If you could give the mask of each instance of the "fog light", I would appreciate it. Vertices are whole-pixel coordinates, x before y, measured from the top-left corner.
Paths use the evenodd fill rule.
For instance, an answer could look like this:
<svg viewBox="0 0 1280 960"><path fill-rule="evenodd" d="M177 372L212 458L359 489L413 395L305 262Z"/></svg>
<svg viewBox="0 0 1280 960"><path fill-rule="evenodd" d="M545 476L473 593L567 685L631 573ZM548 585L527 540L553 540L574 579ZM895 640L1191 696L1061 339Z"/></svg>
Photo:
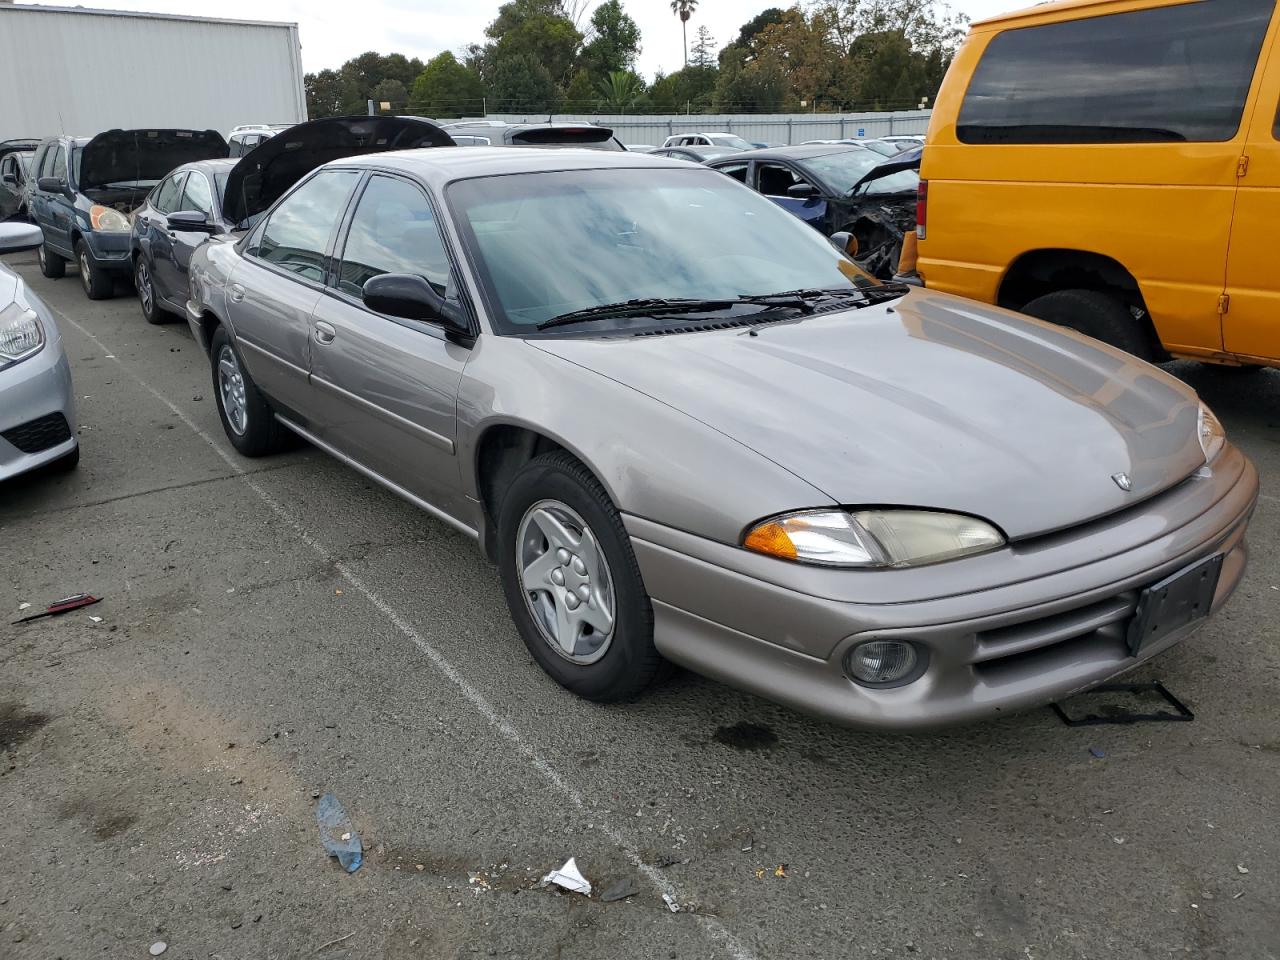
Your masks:
<svg viewBox="0 0 1280 960"><path fill-rule="evenodd" d="M922 655L912 643L892 640L864 642L851 650L845 657L845 668L848 675L858 683L876 686L898 685L917 678L922 671Z"/></svg>

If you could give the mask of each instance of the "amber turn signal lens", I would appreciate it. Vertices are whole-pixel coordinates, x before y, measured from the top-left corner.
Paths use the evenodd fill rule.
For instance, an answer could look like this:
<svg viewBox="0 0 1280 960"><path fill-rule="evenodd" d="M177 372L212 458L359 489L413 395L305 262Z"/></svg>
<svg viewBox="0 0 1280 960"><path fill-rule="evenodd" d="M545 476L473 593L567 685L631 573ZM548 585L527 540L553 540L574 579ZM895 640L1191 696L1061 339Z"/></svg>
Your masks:
<svg viewBox="0 0 1280 960"><path fill-rule="evenodd" d="M744 546L751 550L765 554L795 560L798 555L796 546L787 532L779 523L771 522L760 525L750 531L744 540Z"/></svg>

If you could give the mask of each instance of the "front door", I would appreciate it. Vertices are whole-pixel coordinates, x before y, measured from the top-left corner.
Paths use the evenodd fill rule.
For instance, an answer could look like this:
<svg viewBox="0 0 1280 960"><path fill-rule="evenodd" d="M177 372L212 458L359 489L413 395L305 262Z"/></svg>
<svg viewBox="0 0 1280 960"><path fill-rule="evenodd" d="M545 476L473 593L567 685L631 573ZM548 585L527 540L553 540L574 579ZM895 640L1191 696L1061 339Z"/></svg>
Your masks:
<svg viewBox="0 0 1280 960"><path fill-rule="evenodd" d="M456 299L457 287L432 205L418 184L388 175L371 176L353 212L335 278L314 311L311 369L317 427L322 438L369 469L454 516L465 515L455 446L457 390L470 350L448 340L439 326L380 315L364 307L361 297L364 283L385 272L421 275L448 299Z"/></svg>
<svg viewBox="0 0 1280 960"><path fill-rule="evenodd" d="M186 301L189 287L189 273L191 258L197 248L210 238L206 231L169 231L168 235L171 246L169 261L166 266L166 287L173 302L180 305ZM207 176L196 169L187 176L181 197L176 207L177 211L196 211L204 214L208 222L214 223L214 213L211 187Z"/></svg>
<svg viewBox="0 0 1280 960"><path fill-rule="evenodd" d="M1245 118L1250 127L1241 162L1227 262L1225 311L1222 316L1223 343L1227 353L1280 360L1280 276L1275 269L1275 252L1280 216L1280 53L1267 53L1277 41L1277 26L1274 22L1262 55L1263 77L1251 119Z"/></svg>
<svg viewBox="0 0 1280 960"><path fill-rule="evenodd" d="M342 219L351 194L361 175L357 170L325 169L308 179L278 203L250 241L232 275L227 290L227 309L241 358L253 380L266 395L288 411L308 417L311 316L322 291L337 224Z"/></svg>
<svg viewBox="0 0 1280 960"><path fill-rule="evenodd" d="M178 203L187 173L179 173L165 179L154 192L138 214L138 219L143 220L140 242L145 245L145 251L152 274L153 287L167 302L185 302L185 295L182 301L175 301L172 262L172 233L167 222L167 214L179 210Z"/></svg>
<svg viewBox="0 0 1280 960"><path fill-rule="evenodd" d="M0 220L6 219L14 215L19 207L21 186L19 180L19 168L17 155L9 152L0 161Z"/></svg>
<svg viewBox="0 0 1280 960"><path fill-rule="evenodd" d="M62 191L45 193L47 216L47 225L42 224L45 228L45 237L55 248L69 256L73 255L71 237L74 212L68 169L67 147L62 144L55 144L52 148L52 163L49 176L61 181L63 187Z"/></svg>
<svg viewBox="0 0 1280 960"><path fill-rule="evenodd" d="M774 161L757 161L755 165L756 189L774 202L813 227L821 230L825 225L828 204L818 195L816 187L789 165ZM815 191L813 196L801 197L792 196L789 192L790 188L801 184L809 186Z"/></svg>

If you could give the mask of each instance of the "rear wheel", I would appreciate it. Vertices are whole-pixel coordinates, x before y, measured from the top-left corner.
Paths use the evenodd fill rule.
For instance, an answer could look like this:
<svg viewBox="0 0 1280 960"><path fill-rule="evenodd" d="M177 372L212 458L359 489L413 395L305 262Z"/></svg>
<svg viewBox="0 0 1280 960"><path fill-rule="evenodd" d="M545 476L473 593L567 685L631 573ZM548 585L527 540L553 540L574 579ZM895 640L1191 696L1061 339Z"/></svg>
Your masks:
<svg viewBox="0 0 1280 960"><path fill-rule="evenodd" d="M498 508L499 564L508 607L527 647L542 668L561 685L584 698L602 703L633 699L654 681L666 665L653 643L653 613L629 540L618 512L594 476L572 456L559 451L534 458L517 473Z"/></svg>
<svg viewBox="0 0 1280 960"><path fill-rule="evenodd" d="M163 323L167 316L160 306L149 266L145 254L139 253L136 259L134 273L135 286L144 319L151 324Z"/></svg>
<svg viewBox="0 0 1280 960"><path fill-rule="evenodd" d="M1036 318L1067 327L1102 341L1146 360L1154 359L1152 345L1146 331L1122 301L1109 293L1093 290L1072 289L1056 291L1036 298L1022 308L1022 312Z"/></svg>
<svg viewBox="0 0 1280 960"><path fill-rule="evenodd" d="M285 446L286 430L275 418L271 406L255 385L242 363L225 327L219 326L213 335L210 352L215 400L224 431L234 447L244 456L257 457L277 452Z"/></svg>
<svg viewBox="0 0 1280 960"><path fill-rule="evenodd" d="M114 285L113 278L95 265L84 241L79 239L76 244L75 249L80 271L81 283L88 298L92 300L98 300L110 298L114 293Z"/></svg>
<svg viewBox="0 0 1280 960"><path fill-rule="evenodd" d="M38 248L38 260L42 275L47 278L54 279L62 278L65 274L66 266L66 259L50 250L46 242Z"/></svg>

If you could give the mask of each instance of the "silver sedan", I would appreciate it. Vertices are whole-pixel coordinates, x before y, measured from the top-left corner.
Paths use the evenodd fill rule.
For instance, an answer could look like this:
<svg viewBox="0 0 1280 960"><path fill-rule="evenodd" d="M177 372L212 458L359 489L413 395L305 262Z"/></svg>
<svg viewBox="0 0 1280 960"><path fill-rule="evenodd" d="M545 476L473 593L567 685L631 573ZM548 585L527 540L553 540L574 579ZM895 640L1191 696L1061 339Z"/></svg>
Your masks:
<svg viewBox="0 0 1280 960"><path fill-rule="evenodd" d="M1228 599L1245 570L1245 530L1257 497L1258 474L1190 388L1155 368L1068 330L942 294L872 281L828 241L762 197L711 170L635 154L474 149L395 152L325 165L285 195L249 234L204 245L193 258L189 323L209 352L219 410L229 441L246 456L269 454L291 430L473 538L498 566L514 623L533 656L561 685L598 701L639 695L669 661L847 724L902 729L972 720L1051 701L1127 671L1181 641Z"/></svg>
<svg viewBox="0 0 1280 960"><path fill-rule="evenodd" d="M0 481L47 465L54 469L74 469L79 458L74 399L69 364L64 353L59 332L50 311L15 272L0 263ZM38 247L42 241L41 229L33 224L0 223L0 254Z"/></svg>

